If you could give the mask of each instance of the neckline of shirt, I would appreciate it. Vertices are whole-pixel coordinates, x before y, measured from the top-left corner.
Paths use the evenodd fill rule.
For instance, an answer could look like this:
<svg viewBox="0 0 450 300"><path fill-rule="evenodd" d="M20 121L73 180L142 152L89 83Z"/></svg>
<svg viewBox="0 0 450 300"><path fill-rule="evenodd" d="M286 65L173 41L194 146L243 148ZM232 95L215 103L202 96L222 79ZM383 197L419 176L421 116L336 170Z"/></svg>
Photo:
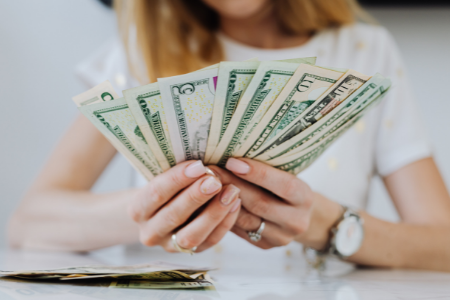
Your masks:
<svg viewBox="0 0 450 300"><path fill-rule="evenodd" d="M245 58L252 58L255 56L259 56L256 58L265 59L266 56L275 55L285 56L286 59L291 58L297 58L296 54L303 53L310 51L308 54L315 56L317 55L315 49L318 42L324 35L327 30L323 30L314 34L307 42L301 45L292 47L276 49L271 49L259 48L247 45L237 41L227 36L222 32L218 31L217 35L224 48L225 52L227 56L233 56L233 54L239 54L239 56L244 56L248 55L253 57ZM287 57L291 55L295 55L292 57Z"/></svg>

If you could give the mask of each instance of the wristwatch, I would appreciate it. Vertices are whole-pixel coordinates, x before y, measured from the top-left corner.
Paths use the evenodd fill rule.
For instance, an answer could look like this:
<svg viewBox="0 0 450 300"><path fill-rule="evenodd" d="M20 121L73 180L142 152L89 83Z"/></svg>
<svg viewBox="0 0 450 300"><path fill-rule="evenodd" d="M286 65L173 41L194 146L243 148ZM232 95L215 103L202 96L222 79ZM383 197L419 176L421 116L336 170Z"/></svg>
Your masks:
<svg viewBox="0 0 450 300"><path fill-rule="evenodd" d="M326 256L334 256L344 260L358 251L364 238L363 219L357 212L347 207L342 205L343 212L340 218L335 222L330 231L330 237L324 249L318 250L308 247L304 247L303 250L305 258L309 265L316 269L321 270L325 269Z"/></svg>
<svg viewBox="0 0 450 300"><path fill-rule="evenodd" d="M363 219L357 212L345 206L343 206L344 213L331 229L329 244L325 251L332 255L336 256L342 259L344 259L356 253L361 246L364 236Z"/></svg>

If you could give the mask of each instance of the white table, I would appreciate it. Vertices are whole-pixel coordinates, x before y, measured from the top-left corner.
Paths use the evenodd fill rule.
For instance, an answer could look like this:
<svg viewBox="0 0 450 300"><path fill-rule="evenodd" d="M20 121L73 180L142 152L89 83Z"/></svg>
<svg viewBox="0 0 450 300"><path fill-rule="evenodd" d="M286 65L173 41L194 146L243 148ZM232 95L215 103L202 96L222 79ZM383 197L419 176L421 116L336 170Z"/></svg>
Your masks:
<svg viewBox="0 0 450 300"><path fill-rule="evenodd" d="M330 264L325 274L318 275L318 273L309 269L299 253L295 253L276 259L268 259L263 250L252 254L227 254L212 250L205 253L191 256L184 254L169 254L159 250L150 250L135 248L117 247L87 254L43 253L6 249L0 250L0 270L36 269L55 268L78 265L99 264L119 265L145 263L155 260L201 266L219 267L219 269L210 273L216 281L215 285L216 291L184 290L148 290L116 289L98 286L89 286L69 283L65 284L43 282L37 283L0 279L0 300L21 299L35 300L40 299L50 300L55 299L115 299L122 300L145 299L195 300L218 299L306 299L310 300L317 299L337 300L394 299L450 299L450 273L401 270L363 269L355 270L348 265L337 262Z"/></svg>

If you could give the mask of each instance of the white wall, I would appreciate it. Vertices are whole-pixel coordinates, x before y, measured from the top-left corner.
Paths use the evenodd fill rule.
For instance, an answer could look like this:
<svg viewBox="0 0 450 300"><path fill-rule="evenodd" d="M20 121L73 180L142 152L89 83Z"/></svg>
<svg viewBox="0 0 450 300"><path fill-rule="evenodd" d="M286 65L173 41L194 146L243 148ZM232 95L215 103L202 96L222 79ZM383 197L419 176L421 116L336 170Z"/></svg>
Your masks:
<svg viewBox="0 0 450 300"><path fill-rule="evenodd" d="M115 34L115 23L113 14L93 0L39 0L0 0L0 94L2 98L0 112L0 126L2 133L0 153L0 245L4 243L4 230L8 217L44 163L54 145L73 120L77 112L70 99L85 89L73 74L74 66ZM436 148L436 158L450 187L450 155L450 137L447 131L450 127L450 119L446 115L450 110L450 103L447 99L446 85L450 80L450 58L450 43L448 32L450 28L450 10L379 10L370 10L394 34L404 54L430 134ZM98 191L124 188L128 183L129 167L121 161L114 161L97 186ZM372 194L378 204L370 207L375 214L388 214L389 204L382 190L379 186Z"/></svg>
<svg viewBox="0 0 450 300"><path fill-rule="evenodd" d="M450 112L450 98L447 91L450 83L450 8L444 9L371 9L370 13L383 25L389 29L395 38L403 54L418 103L423 115L429 136L435 148L435 158L445 180L448 188L450 188L450 119L447 112ZM380 180L375 180L370 202L369 209L373 214L391 220L397 219Z"/></svg>
<svg viewBox="0 0 450 300"><path fill-rule="evenodd" d="M0 93L1 97L0 118L0 126L2 133L0 152L0 245L5 243L4 232L8 217L45 162L55 144L66 130L77 114L77 110L71 100L72 96L84 91L86 87L74 76L74 67L114 35L116 27L113 12L94 0L13 0L0 0ZM109 167L109 172L102 178L99 189L119 189L126 186L129 168L117 161Z"/></svg>

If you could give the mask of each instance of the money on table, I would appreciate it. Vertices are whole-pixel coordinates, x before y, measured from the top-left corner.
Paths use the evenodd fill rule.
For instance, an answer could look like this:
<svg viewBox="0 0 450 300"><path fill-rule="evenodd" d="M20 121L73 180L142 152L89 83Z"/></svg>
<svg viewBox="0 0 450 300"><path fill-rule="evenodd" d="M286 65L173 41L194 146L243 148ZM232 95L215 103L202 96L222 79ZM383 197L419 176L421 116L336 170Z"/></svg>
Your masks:
<svg viewBox="0 0 450 300"><path fill-rule="evenodd" d="M207 272L212 268L197 268L158 261L149 264L122 266L86 266L72 267L60 269L40 270L4 271L0 271L0 276L11 277L28 280L56 280L61 282L68 281L105 280L110 279L110 288L129 288L152 289L170 289L203 288L213 287L213 281Z"/></svg>
<svg viewBox="0 0 450 300"><path fill-rule="evenodd" d="M201 160L206 164L214 164L223 167L229 157L245 157L254 159L294 174L301 172L320 156L325 150L370 109L379 103L391 87L391 81L380 74L368 76L353 70L317 66L315 57L260 62L256 59L240 62L223 62L186 74L160 79L156 82L123 91L124 98L120 98L109 82L104 82L73 98L80 111L87 117L140 174L149 180L179 163L188 160Z"/></svg>

